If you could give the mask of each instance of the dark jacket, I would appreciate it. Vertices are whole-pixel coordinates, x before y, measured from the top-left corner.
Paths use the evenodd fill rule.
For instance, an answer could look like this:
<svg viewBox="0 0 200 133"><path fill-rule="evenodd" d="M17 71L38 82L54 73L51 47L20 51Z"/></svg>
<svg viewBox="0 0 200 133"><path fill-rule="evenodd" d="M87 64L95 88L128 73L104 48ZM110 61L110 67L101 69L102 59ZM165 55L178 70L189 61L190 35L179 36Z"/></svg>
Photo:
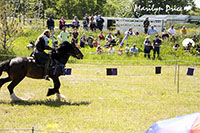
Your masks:
<svg viewBox="0 0 200 133"><path fill-rule="evenodd" d="M54 20L52 18L48 18L47 21L47 25L48 29L52 30L51 29L53 28L54 30L55 25L54 24Z"/></svg>

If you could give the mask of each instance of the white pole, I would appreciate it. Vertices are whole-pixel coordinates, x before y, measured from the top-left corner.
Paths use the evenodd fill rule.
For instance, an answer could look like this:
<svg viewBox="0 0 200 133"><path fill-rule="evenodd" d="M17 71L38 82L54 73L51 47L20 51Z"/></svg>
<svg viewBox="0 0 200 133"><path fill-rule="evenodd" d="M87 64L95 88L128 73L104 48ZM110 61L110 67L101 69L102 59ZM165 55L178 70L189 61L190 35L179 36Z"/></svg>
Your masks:
<svg viewBox="0 0 200 133"><path fill-rule="evenodd" d="M177 93L179 93L179 64L178 66L178 74L177 87Z"/></svg>

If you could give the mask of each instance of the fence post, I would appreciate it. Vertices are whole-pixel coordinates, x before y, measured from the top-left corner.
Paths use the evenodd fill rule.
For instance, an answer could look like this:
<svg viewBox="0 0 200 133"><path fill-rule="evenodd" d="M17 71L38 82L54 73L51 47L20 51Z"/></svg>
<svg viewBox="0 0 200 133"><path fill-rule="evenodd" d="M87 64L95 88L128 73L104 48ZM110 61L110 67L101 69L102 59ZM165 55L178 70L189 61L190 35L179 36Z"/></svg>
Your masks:
<svg viewBox="0 0 200 133"><path fill-rule="evenodd" d="M179 64L178 66L178 73L177 86L177 93L179 93Z"/></svg>
<svg viewBox="0 0 200 133"><path fill-rule="evenodd" d="M195 72L194 75L194 87L196 90L196 81ZM196 68L196 63L194 63L194 71Z"/></svg>
<svg viewBox="0 0 200 133"><path fill-rule="evenodd" d="M174 81L174 85L176 85L176 78L177 66L178 62L176 58L175 72Z"/></svg>

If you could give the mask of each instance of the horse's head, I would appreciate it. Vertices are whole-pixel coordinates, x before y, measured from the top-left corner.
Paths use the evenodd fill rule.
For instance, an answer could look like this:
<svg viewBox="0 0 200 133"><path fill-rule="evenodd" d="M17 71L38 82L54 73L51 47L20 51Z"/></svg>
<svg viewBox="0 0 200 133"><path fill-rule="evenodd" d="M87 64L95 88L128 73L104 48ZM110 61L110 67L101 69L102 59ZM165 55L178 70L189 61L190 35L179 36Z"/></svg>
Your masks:
<svg viewBox="0 0 200 133"><path fill-rule="evenodd" d="M83 55L79 48L77 47L76 46L74 43L69 43L68 41L64 41L64 42L60 44L60 46L57 50L59 51L57 52L62 52L68 55L68 56L72 56L78 59L83 59Z"/></svg>

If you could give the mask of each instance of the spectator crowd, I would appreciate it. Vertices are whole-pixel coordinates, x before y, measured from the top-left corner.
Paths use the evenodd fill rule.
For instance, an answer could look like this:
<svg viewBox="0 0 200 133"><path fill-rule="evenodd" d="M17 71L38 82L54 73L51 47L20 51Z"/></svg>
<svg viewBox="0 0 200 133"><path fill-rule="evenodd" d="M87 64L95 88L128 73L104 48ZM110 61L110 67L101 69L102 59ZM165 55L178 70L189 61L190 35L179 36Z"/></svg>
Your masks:
<svg viewBox="0 0 200 133"><path fill-rule="evenodd" d="M151 25L149 18L146 18L143 23L145 38L144 36L143 50L137 48L137 43L131 44L130 45L128 40L130 36L131 36L135 37L140 35L141 34L137 31L133 31L133 28L131 27L126 31L122 34L120 30L117 30L115 34L113 31L109 31L107 35L104 35L103 31L104 21L103 17L95 11L94 15L88 16L88 14L87 14L83 17L82 24L79 20L77 16L75 16L71 24L66 24L64 18L65 17L61 17L59 24L60 33L58 36L58 38L61 42L66 41L70 41L75 44L76 44L77 47L83 48L88 46L91 48L96 48L96 53L98 54L107 53L110 55L117 53L118 55L122 55L123 53L127 55L133 55L137 57L139 53L140 52L144 51L144 57L150 59L151 59L151 51L153 51L153 55L152 59L156 58L161 59L160 52L160 50L163 40L167 39L175 44L172 48L176 51L180 48L180 44L177 43L177 39L176 37L177 31L173 24L168 30L164 29L163 29L161 33L158 32L154 25ZM47 21L47 25L48 29L53 30L55 25L52 17L50 17ZM91 35L86 37L86 33L89 31L99 32L98 36L91 36ZM189 32L187 32L187 29L184 25L180 31L181 34L185 35ZM200 43L196 46L196 50L199 56L200 56ZM195 34L192 39L195 43L199 41ZM84 30L84 32L80 34L82 35L79 37L80 33L79 34L80 25ZM73 31L72 32L68 32L66 28L67 27L72 27ZM191 47L191 46L187 45L184 49L190 51ZM69 40L69 36L71 36L73 40ZM154 39L152 40L151 41L150 37L152 38L153 35ZM109 49L107 50L104 49Z"/></svg>

